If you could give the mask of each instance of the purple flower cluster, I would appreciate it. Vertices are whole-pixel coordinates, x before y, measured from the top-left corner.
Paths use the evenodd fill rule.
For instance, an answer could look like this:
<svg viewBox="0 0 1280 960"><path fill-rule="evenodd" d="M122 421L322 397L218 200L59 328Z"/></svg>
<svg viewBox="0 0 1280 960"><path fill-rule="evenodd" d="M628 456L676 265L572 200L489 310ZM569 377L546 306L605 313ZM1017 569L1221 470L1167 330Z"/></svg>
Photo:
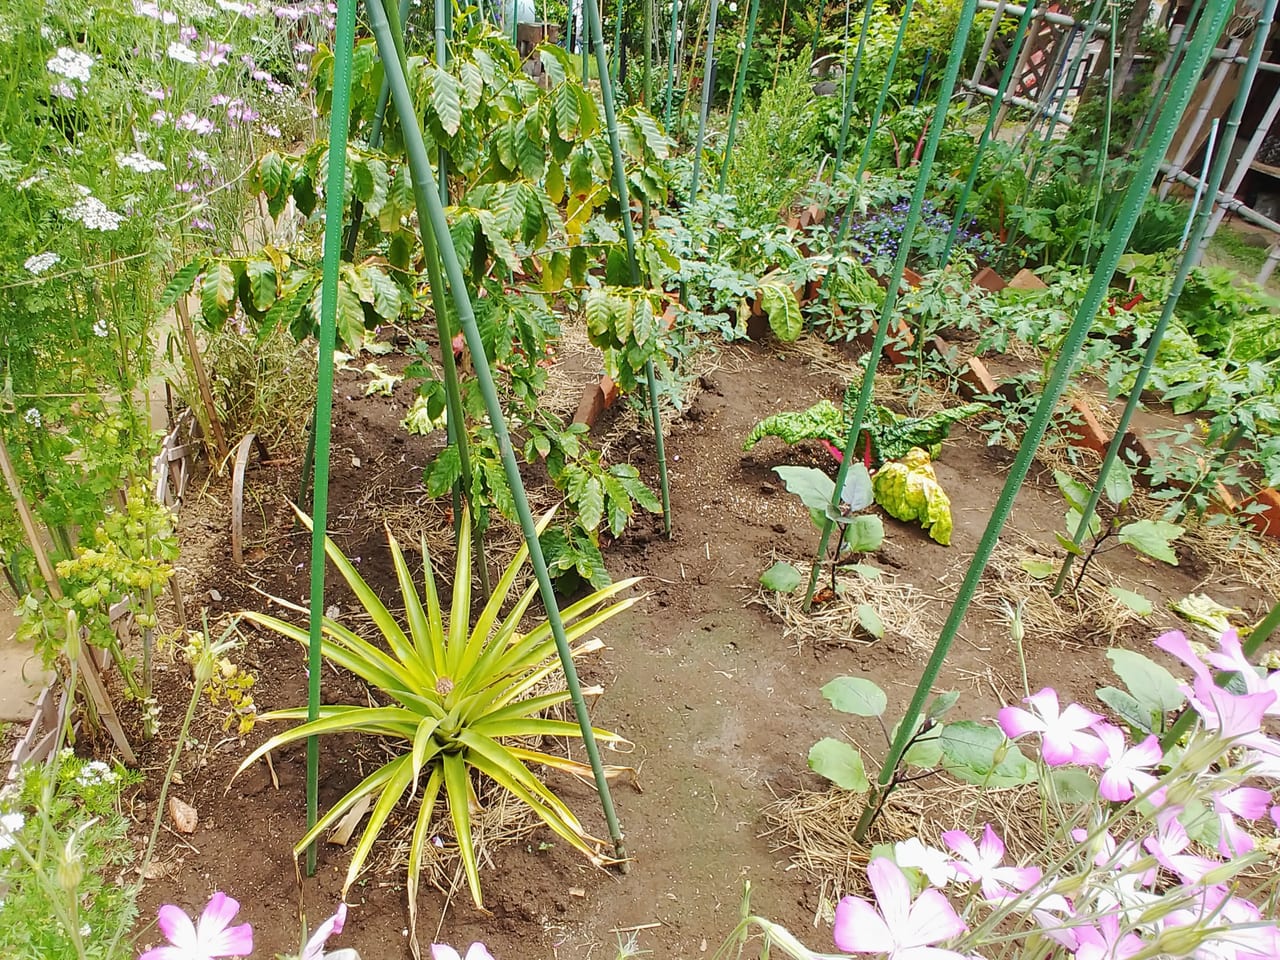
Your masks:
<svg viewBox="0 0 1280 960"><path fill-rule="evenodd" d="M851 246L857 251L864 265L879 260L893 260L897 256L910 209L910 202L903 200L889 206L880 208L852 221L847 234ZM913 236L910 265L931 267L940 256L951 228L952 217L927 198L922 205L920 217ZM981 263L994 257L994 246L983 236L975 220L958 230L954 249L968 253ZM838 217L833 225L838 229Z"/></svg>

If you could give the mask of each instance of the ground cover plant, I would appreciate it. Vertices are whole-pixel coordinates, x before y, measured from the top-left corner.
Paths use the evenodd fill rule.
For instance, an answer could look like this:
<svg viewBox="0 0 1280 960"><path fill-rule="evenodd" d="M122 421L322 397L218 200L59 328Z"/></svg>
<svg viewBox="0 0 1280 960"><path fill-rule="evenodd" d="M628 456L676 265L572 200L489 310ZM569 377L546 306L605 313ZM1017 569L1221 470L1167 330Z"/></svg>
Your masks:
<svg viewBox="0 0 1280 960"><path fill-rule="evenodd" d="M1267 529L1280 457L1273 298L1222 267L1189 265L1209 213L1196 198L1158 200L1148 194L1231 11L1211 0L1164 71L1158 28L1129 102L1114 110L1094 72L1065 138L1057 105L1010 113L992 141L997 106L961 88L960 75L1008 81L1024 34L971 0L859 6L776 2L458 5L71 0L1 12L0 215L13 237L0 259L5 349L0 397L0 549L23 643L58 674L0 800L0 945L16 956L172 960L221 956L408 957L787 955L814 958L799 930L828 930L839 955L981 958L1258 957L1280 953L1275 919L1276 756L1275 547L1248 532ZM1090 414L1136 392L1177 427L1101 457L1078 444ZM1110 10L1102 64L1131 59L1146 5ZM595 743L634 750L633 767L601 763Z"/></svg>

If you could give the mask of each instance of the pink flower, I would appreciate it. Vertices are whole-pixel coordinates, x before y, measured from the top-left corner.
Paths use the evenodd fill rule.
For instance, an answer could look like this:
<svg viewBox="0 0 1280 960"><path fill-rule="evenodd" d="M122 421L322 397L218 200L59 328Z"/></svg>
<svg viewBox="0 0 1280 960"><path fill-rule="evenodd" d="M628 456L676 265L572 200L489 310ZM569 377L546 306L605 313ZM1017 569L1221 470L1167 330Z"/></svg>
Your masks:
<svg viewBox="0 0 1280 960"><path fill-rule="evenodd" d="M229 44L210 40L200 54L200 60L215 68L227 62L232 48Z"/></svg>
<svg viewBox="0 0 1280 960"><path fill-rule="evenodd" d="M323 960L325 942L331 937L340 934L345 924L348 909L346 903L340 903L335 914L320 924L306 944L298 960Z"/></svg>
<svg viewBox="0 0 1280 960"><path fill-rule="evenodd" d="M1197 679L1213 679L1207 666L1198 654L1194 651L1186 637L1181 631L1172 631L1161 636L1154 641L1154 645L1180 660L1191 668Z"/></svg>
<svg viewBox="0 0 1280 960"><path fill-rule="evenodd" d="M1144 950L1145 944L1139 937L1131 933L1120 935L1118 914L1110 913L1101 917L1097 926L1088 926L1078 927L1073 930L1076 942L1074 949L1075 960L1125 960Z"/></svg>
<svg viewBox="0 0 1280 960"><path fill-rule="evenodd" d="M193 26L182 26L179 30L179 38L184 44L189 44L196 40L199 32Z"/></svg>
<svg viewBox="0 0 1280 960"><path fill-rule="evenodd" d="M432 960L464 960L453 947L443 944L432 944L431 949ZM494 960L485 945L479 942L473 942L465 954L465 960Z"/></svg>
<svg viewBox="0 0 1280 960"><path fill-rule="evenodd" d="M1250 820L1257 820L1267 815L1271 797L1268 791L1252 787L1240 787L1212 794L1212 803L1220 824L1218 851L1225 857L1239 856L1251 852L1256 846L1254 838L1237 824L1235 816Z"/></svg>
<svg viewBox="0 0 1280 960"><path fill-rule="evenodd" d="M1053 688L1047 687L1023 700L1031 706L1031 711L1016 707L1004 707L997 715L999 725L1011 740L1030 733L1040 733L1042 740L1042 755L1046 765L1055 766L1070 763L1085 765L1100 765L1106 753L1104 745L1087 730L1092 726L1103 720L1102 716L1074 703L1060 711L1057 693Z"/></svg>
<svg viewBox="0 0 1280 960"><path fill-rule="evenodd" d="M1205 874L1216 867L1217 863L1204 857L1183 852L1190 846L1190 839L1177 817L1182 808L1167 807L1157 814L1158 830L1144 841L1144 846L1163 867L1178 875L1184 883L1192 885L1198 884Z"/></svg>
<svg viewBox="0 0 1280 960"><path fill-rule="evenodd" d="M175 905L169 904L161 906L158 912L158 927L170 944L145 951L138 960L213 960L217 958L245 956L251 953L253 948L252 928L248 923L230 926L239 909L239 902L221 892L215 892L195 925L184 911Z"/></svg>
<svg viewBox="0 0 1280 960"><path fill-rule="evenodd" d="M1222 738L1234 740L1240 739L1244 745L1259 745L1247 743L1256 739L1265 715L1276 699L1276 693L1272 691L1254 694L1236 695L1219 686L1210 678L1197 678L1189 695L1190 702L1200 716L1206 729L1218 732Z"/></svg>
<svg viewBox="0 0 1280 960"><path fill-rule="evenodd" d="M1157 737L1150 735L1140 743L1131 747L1127 746L1123 731L1111 724L1099 723L1093 727L1106 752L1101 764L1104 771L1099 784L1099 792L1102 797L1112 802L1121 802L1131 800L1137 792L1145 793L1157 784L1156 778L1146 771L1160 762L1164 757ZM1163 798L1154 794L1149 798L1154 805L1159 806Z"/></svg>
<svg viewBox="0 0 1280 960"><path fill-rule="evenodd" d="M846 897L837 905L833 933L836 946L845 952L886 954L887 960L966 960L963 954L932 946L963 933L967 928L943 894L934 889L925 889L913 903L908 879L894 863L886 858L877 858L868 865L867 873L875 895L876 906L861 898Z"/></svg>
<svg viewBox="0 0 1280 960"><path fill-rule="evenodd" d="M1034 867L1001 866L1006 846L989 824L984 827L982 839L977 844L964 830L953 830L942 833L942 840L959 858L953 862L956 875L961 880L980 884L983 896L993 900L1024 892L1040 880L1042 871Z"/></svg>

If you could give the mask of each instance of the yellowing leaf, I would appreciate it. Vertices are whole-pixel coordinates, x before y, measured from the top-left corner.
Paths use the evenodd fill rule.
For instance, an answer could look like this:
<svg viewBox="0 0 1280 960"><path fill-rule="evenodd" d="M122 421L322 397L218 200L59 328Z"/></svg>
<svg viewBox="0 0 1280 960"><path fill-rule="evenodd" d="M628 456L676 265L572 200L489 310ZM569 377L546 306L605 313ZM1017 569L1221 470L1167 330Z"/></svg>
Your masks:
<svg viewBox="0 0 1280 960"><path fill-rule="evenodd" d="M952 529L952 520L949 498L938 482L927 452L919 448L913 448L901 460L887 463L878 471L872 483L876 502L892 516L903 521L918 520L934 540L944 545L949 545Z"/></svg>

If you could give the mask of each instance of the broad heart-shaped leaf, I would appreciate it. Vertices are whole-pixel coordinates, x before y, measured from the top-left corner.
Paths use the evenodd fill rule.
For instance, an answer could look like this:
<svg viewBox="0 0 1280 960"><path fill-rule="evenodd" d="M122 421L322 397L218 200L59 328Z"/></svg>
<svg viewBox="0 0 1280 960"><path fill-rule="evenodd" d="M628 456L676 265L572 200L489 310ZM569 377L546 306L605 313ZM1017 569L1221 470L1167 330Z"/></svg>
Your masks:
<svg viewBox="0 0 1280 960"><path fill-rule="evenodd" d="M763 309L768 317L771 329L780 340L787 342L796 340L803 330L803 318L795 292L786 284L774 281L760 284L758 295Z"/></svg>
<svg viewBox="0 0 1280 960"><path fill-rule="evenodd" d="M799 587L802 581L801 573L790 563L779 561L772 565L760 578L761 585L767 589L782 593L790 593Z"/></svg>
<svg viewBox="0 0 1280 960"><path fill-rule="evenodd" d="M955 777L977 785L994 788L1011 787L1033 782L1038 776L1036 766L1023 755L1017 745L1008 741L998 728L972 721L958 721L945 726L940 736L943 768ZM1004 755L997 763L998 754Z"/></svg>
<svg viewBox="0 0 1280 960"><path fill-rule="evenodd" d="M882 639L885 633L885 628L883 622L871 604L863 603L858 605L856 612L859 624L866 632L877 639Z"/></svg>
<svg viewBox="0 0 1280 960"><path fill-rule="evenodd" d="M842 789L857 792L866 792L870 785L866 775L861 754L846 742L832 738L825 738L812 745L808 755L808 764L810 769L829 780Z"/></svg>
<svg viewBox="0 0 1280 960"><path fill-rule="evenodd" d="M1140 552L1171 565L1178 565L1178 560L1169 543L1180 537L1185 531L1180 525L1161 520L1144 519L1128 523L1119 530L1118 535L1119 540L1132 546Z"/></svg>
<svg viewBox="0 0 1280 960"><path fill-rule="evenodd" d="M1131 470L1121 459L1115 459L1108 472L1104 487L1104 492L1108 500L1113 504L1118 506L1126 502L1132 497L1134 490Z"/></svg>
<svg viewBox="0 0 1280 960"><path fill-rule="evenodd" d="M887 695L879 686L869 679L861 677L841 676L833 679L821 689L822 694L834 708L842 712L865 717L882 716L887 706Z"/></svg>
<svg viewBox="0 0 1280 960"><path fill-rule="evenodd" d="M431 101L442 127L449 136L457 135L461 122L461 91L457 80L445 70L436 67L432 79Z"/></svg>
<svg viewBox="0 0 1280 960"><path fill-rule="evenodd" d="M1096 696L1101 702L1112 709L1120 719L1130 726L1146 734L1153 733L1151 716L1145 712L1139 701L1128 692L1109 686L1097 689Z"/></svg>
<svg viewBox="0 0 1280 960"><path fill-rule="evenodd" d="M1107 650L1107 656L1115 673L1145 710L1163 715L1178 709L1184 704L1185 697L1179 688L1179 683L1167 669L1140 653L1120 648Z"/></svg>
<svg viewBox="0 0 1280 960"><path fill-rule="evenodd" d="M816 468L786 465L781 465L773 468L784 483L788 491L798 496L807 508L823 512L830 505L834 490L834 481L822 471Z"/></svg>
<svg viewBox="0 0 1280 960"><path fill-rule="evenodd" d="M871 505L874 501L874 496L871 477L865 465L861 462L850 465L841 493L841 501L850 511L855 513Z"/></svg>
<svg viewBox="0 0 1280 960"><path fill-rule="evenodd" d="M884 539L884 527L880 517L872 514L862 514L851 518L840 517L840 522L845 526L842 541L844 549L856 553L865 553L879 549Z"/></svg>
<svg viewBox="0 0 1280 960"><path fill-rule="evenodd" d="M936 721L952 709L959 701L961 694L957 691L945 691L936 695L930 703L926 711L926 719Z"/></svg>
<svg viewBox="0 0 1280 960"><path fill-rule="evenodd" d="M1107 591L1114 597L1131 610L1141 616L1148 616L1155 610L1152 602L1142 594L1115 586L1110 586Z"/></svg>
<svg viewBox="0 0 1280 960"><path fill-rule="evenodd" d="M1048 771L1048 776L1042 783L1042 790L1047 793L1051 787L1059 802L1072 805L1078 805L1091 802L1097 797L1097 784L1087 772L1077 767L1060 767Z"/></svg>

